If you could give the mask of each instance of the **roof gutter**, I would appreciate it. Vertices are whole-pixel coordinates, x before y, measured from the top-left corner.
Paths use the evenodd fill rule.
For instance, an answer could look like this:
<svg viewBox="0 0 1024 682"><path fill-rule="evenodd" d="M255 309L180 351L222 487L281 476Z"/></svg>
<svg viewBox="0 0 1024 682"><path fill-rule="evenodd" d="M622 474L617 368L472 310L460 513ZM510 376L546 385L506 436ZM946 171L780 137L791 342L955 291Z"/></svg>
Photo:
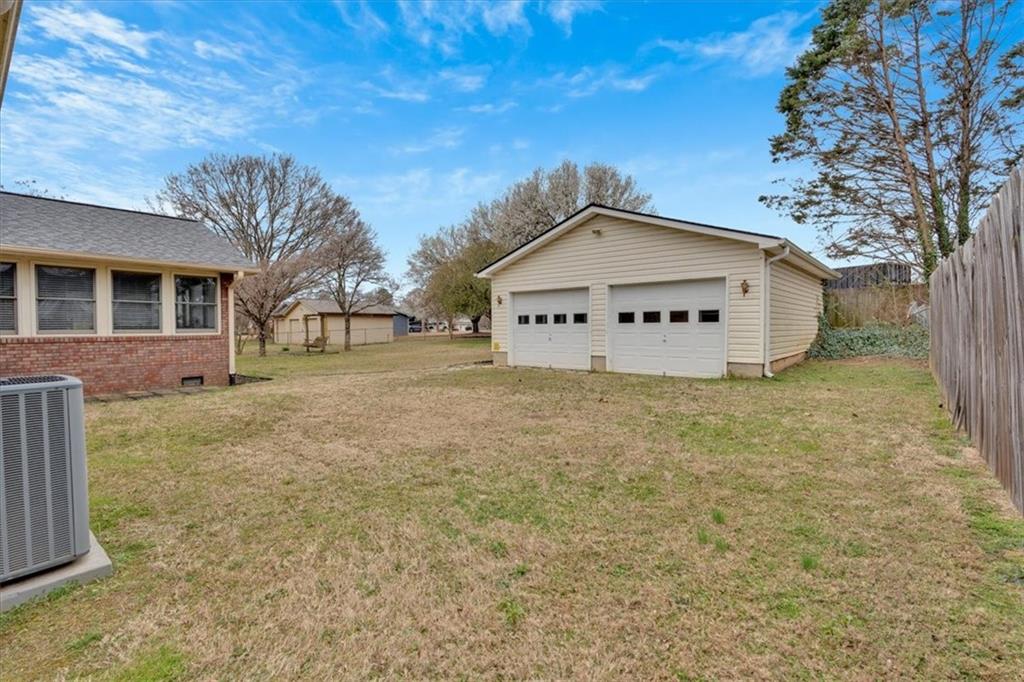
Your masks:
<svg viewBox="0 0 1024 682"><path fill-rule="evenodd" d="M771 292L770 285L771 265L775 262L783 259L790 255L791 250L790 245L787 240L783 240L779 243L783 248L782 252L767 259L765 263L764 284L764 293L765 297L764 310L764 346L763 351L764 357L763 376L767 378L772 378L770 352L770 310Z"/></svg>

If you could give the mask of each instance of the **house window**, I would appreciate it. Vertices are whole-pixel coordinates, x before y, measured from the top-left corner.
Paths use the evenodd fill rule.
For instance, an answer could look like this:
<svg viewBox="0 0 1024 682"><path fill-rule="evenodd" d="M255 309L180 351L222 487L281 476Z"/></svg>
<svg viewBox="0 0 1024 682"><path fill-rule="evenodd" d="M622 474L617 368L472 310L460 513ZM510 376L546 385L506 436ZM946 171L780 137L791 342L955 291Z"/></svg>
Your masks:
<svg viewBox="0 0 1024 682"><path fill-rule="evenodd" d="M537 314L534 318L535 324L547 324L548 318L547 314Z"/></svg>
<svg viewBox="0 0 1024 682"><path fill-rule="evenodd" d="M660 323L661 317L660 311L645 311L642 318L644 323Z"/></svg>
<svg viewBox="0 0 1024 682"><path fill-rule="evenodd" d="M175 276L176 325L178 330L214 330L217 326L217 279L213 277Z"/></svg>
<svg viewBox="0 0 1024 682"><path fill-rule="evenodd" d="M669 316L669 323L688 323L688 310L671 310Z"/></svg>
<svg viewBox="0 0 1024 682"><path fill-rule="evenodd" d="M567 324L567 314L553 314L553 324Z"/></svg>
<svg viewBox="0 0 1024 682"><path fill-rule="evenodd" d="M16 297L16 265L12 263L0 263L0 333L13 333L17 331Z"/></svg>
<svg viewBox="0 0 1024 682"><path fill-rule="evenodd" d="M139 273L114 271L112 275L113 327L114 331L160 331L160 303L161 275L157 273Z"/></svg>
<svg viewBox="0 0 1024 682"><path fill-rule="evenodd" d="M699 322L704 323L715 323L719 322L720 317L718 309L713 309L709 310L699 310Z"/></svg>
<svg viewBox="0 0 1024 682"><path fill-rule="evenodd" d="M574 313L573 320L574 324L587 324L587 313Z"/></svg>
<svg viewBox="0 0 1024 682"><path fill-rule="evenodd" d="M37 312L38 330L43 331L95 331L95 269L48 266L36 266L37 286Z"/></svg>
<svg viewBox="0 0 1024 682"><path fill-rule="evenodd" d="M518 324L523 325L528 325L530 320L530 316L528 315L519 315L517 319L518 320Z"/></svg>
<svg viewBox="0 0 1024 682"><path fill-rule="evenodd" d="M632 312L618 312L618 322L621 324L630 324L634 323L635 319L635 314Z"/></svg>

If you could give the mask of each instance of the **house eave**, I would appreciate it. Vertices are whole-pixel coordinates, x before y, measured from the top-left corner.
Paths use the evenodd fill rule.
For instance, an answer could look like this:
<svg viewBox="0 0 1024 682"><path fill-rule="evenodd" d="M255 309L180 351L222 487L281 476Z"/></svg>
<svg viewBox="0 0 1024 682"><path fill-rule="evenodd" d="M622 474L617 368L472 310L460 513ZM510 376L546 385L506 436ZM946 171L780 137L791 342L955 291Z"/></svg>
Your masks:
<svg viewBox="0 0 1024 682"><path fill-rule="evenodd" d="M196 270L253 274L259 272L259 268L251 264L204 262L138 258L123 255L49 249L8 244L0 244L0 253L4 256L15 256L109 263L129 265L169 267Z"/></svg>

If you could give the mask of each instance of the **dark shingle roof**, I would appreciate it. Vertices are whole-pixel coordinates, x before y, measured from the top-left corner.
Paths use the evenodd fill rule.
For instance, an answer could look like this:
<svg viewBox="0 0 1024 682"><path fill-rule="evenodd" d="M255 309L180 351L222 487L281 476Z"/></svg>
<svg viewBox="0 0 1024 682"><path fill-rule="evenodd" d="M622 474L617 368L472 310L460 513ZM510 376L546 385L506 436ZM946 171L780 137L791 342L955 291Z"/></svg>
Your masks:
<svg viewBox="0 0 1024 682"><path fill-rule="evenodd" d="M11 248L19 247L148 261L209 266L231 270L250 270L254 268L232 245L196 221L149 213L4 192L0 192L0 247Z"/></svg>

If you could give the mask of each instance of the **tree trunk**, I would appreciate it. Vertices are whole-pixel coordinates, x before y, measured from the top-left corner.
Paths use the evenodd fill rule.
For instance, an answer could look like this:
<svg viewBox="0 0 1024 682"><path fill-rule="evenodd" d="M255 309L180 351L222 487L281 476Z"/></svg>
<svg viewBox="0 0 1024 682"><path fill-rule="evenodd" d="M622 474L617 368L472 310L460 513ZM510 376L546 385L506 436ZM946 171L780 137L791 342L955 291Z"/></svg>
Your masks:
<svg viewBox="0 0 1024 682"><path fill-rule="evenodd" d="M454 340L454 318L448 317L447 322L449 340Z"/></svg>
<svg viewBox="0 0 1024 682"><path fill-rule="evenodd" d="M351 313L345 313L344 339L343 350L346 351L351 351Z"/></svg>
<svg viewBox="0 0 1024 682"><path fill-rule="evenodd" d="M482 316L475 316L471 318L472 330L473 334L479 334L479 324Z"/></svg>
<svg viewBox="0 0 1024 682"><path fill-rule="evenodd" d="M265 326L261 325L258 332L258 346L259 344L258 354L261 358L266 356L266 331Z"/></svg>

